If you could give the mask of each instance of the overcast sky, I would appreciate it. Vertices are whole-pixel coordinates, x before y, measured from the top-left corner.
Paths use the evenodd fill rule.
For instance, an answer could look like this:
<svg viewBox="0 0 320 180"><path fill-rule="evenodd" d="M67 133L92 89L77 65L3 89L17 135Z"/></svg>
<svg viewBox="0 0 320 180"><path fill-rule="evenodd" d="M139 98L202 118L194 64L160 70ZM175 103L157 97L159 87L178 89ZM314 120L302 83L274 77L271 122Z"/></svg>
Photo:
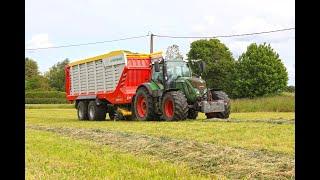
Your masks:
<svg viewBox="0 0 320 180"><path fill-rule="evenodd" d="M212 36L256 32L295 27L295 5L294 0L258 0L232 0L215 1L209 0L160 0L137 0L133 1L115 0L56 0L52 1L32 0L26 0L26 17L25 34L26 48L35 48L102 41L135 36L145 35L149 32L156 34L179 36ZM32 51L26 51L25 56L37 61L41 72L45 72L54 64L68 57L72 61L105 53L109 51L122 49L145 53L149 53L149 37L138 39L84 46ZM289 85L294 85L295 81L295 30L275 33L250 36L227 38L219 38L232 52L234 58L238 58L246 49L250 43L269 43L279 55L286 67L289 74ZM154 51L165 51L169 45L177 44L184 55L189 51L190 43L196 39L173 39L154 37Z"/></svg>

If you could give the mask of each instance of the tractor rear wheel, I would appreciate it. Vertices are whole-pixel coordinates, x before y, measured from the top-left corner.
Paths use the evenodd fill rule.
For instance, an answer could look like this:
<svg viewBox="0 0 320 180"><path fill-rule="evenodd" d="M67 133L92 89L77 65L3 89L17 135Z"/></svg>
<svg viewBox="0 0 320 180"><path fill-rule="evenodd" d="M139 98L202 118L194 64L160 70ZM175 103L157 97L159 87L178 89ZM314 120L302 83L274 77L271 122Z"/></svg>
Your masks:
<svg viewBox="0 0 320 180"><path fill-rule="evenodd" d="M134 118L132 119L143 120L155 120L159 119L158 115L155 113L154 108L154 103L152 97L145 88L139 88L134 98L134 101L133 106L134 104L133 110Z"/></svg>
<svg viewBox="0 0 320 180"><path fill-rule="evenodd" d="M216 118L225 119L229 118L231 106L230 104L230 100L228 96L225 92L221 91L211 91L212 95L212 98L215 100L224 100L225 102L225 111L221 112L218 112L206 113L207 118Z"/></svg>
<svg viewBox="0 0 320 180"><path fill-rule="evenodd" d="M165 94L162 101L162 105L163 119L168 121L177 120L183 120L187 119L188 113L188 105L187 100L185 96L182 92L178 91L170 91Z"/></svg>
<svg viewBox="0 0 320 180"><path fill-rule="evenodd" d="M77 111L78 119L81 120L88 120L88 103L84 101L80 101L79 103L78 101L77 107Z"/></svg>
<svg viewBox="0 0 320 180"><path fill-rule="evenodd" d="M106 109L103 105L97 106L97 105L95 101L90 101L88 107L88 114L89 120L97 120L102 121L100 120L105 120L106 116Z"/></svg>

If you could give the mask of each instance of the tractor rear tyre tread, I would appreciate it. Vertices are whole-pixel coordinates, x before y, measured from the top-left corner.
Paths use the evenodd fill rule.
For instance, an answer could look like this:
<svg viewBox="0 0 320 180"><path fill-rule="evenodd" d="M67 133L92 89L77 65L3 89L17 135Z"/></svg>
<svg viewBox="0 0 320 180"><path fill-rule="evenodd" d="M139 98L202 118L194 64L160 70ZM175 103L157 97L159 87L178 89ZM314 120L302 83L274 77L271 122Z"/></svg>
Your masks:
<svg viewBox="0 0 320 180"><path fill-rule="evenodd" d="M134 104L133 111L133 115L132 119L143 120L159 120L159 114L158 116L155 112L153 99L152 97L146 89L146 88L143 87L138 89L136 94L134 98L134 101L133 106ZM143 96L146 100L146 115L142 117L139 114L137 108L137 104L138 98L139 96Z"/></svg>
<svg viewBox="0 0 320 180"><path fill-rule="evenodd" d="M188 110L189 110L188 106L187 99L184 94L180 91L168 91L164 96L162 101L162 105L163 119L167 121L169 121L186 120L188 116ZM171 117L166 116L164 108L164 104L165 102L169 97L173 102L173 116Z"/></svg>

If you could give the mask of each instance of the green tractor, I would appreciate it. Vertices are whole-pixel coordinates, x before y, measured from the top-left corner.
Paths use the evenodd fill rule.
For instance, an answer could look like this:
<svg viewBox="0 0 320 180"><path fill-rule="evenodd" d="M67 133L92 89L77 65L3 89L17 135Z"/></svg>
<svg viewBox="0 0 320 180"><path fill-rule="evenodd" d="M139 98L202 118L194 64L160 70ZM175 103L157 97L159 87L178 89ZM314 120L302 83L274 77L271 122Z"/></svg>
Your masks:
<svg viewBox="0 0 320 180"><path fill-rule="evenodd" d="M189 119L196 119L198 115L198 112L204 112L207 118L218 118L225 119L229 117L230 111L230 100L225 92L218 89L208 89L204 80L200 78L192 76L191 70L186 62L181 58L163 59L163 57L152 59L152 77L150 81L142 84L138 87L132 102L131 110L136 120L160 120L173 121ZM202 73L205 69L205 64L202 62L199 63Z"/></svg>

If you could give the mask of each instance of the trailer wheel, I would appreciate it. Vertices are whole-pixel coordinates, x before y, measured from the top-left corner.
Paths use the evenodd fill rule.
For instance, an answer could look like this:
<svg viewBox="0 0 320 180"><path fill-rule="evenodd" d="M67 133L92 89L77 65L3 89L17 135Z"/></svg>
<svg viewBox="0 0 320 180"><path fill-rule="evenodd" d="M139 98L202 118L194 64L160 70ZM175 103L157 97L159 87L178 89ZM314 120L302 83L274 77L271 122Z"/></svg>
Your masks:
<svg viewBox="0 0 320 180"><path fill-rule="evenodd" d="M182 92L178 91L170 91L165 94L162 101L162 108L163 116L164 120L170 121L175 120L183 120L187 119L188 113L188 105L187 100L185 96Z"/></svg>
<svg viewBox="0 0 320 180"><path fill-rule="evenodd" d="M88 107L88 114L89 120L105 120L106 116L106 109L103 105L97 106L95 101L90 101Z"/></svg>
<svg viewBox="0 0 320 180"><path fill-rule="evenodd" d="M152 97L145 88L139 88L137 91L137 92L134 99L134 109L133 119L142 120L154 120L159 119L156 114L154 110L153 100Z"/></svg>
<svg viewBox="0 0 320 180"><path fill-rule="evenodd" d="M77 111L78 119L81 120L88 120L88 103L84 101L81 101L77 103Z"/></svg>
<svg viewBox="0 0 320 180"><path fill-rule="evenodd" d="M209 119L210 118L216 118L225 119L229 118L231 106L229 97L228 96L225 92L221 91L211 91L213 99L216 100L224 100L225 102L225 111L221 112L218 112L206 113L206 117Z"/></svg>
<svg viewBox="0 0 320 180"><path fill-rule="evenodd" d="M187 115L188 119L196 119L198 115L198 111L193 110L195 109L190 108L188 111L188 117Z"/></svg>

